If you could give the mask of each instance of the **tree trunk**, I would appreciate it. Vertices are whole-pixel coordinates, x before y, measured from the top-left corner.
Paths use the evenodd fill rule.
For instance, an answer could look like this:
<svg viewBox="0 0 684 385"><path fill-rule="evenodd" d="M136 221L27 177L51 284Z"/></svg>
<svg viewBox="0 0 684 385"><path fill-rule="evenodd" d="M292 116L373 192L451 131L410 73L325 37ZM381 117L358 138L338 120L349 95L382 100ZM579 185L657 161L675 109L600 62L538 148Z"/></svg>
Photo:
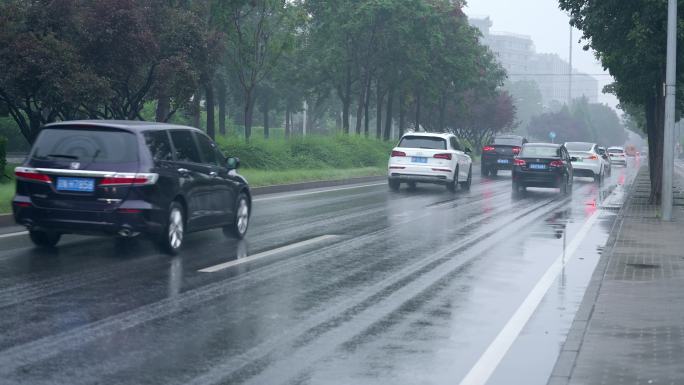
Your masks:
<svg viewBox="0 0 684 385"><path fill-rule="evenodd" d="M350 117L351 91L352 86L351 73L351 67L347 65L347 73L345 89L343 99L343 129L345 134L349 134L350 130Z"/></svg>
<svg viewBox="0 0 684 385"><path fill-rule="evenodd" d="M382 132L382 119L383 97L382 90L379 81L376 81L376 138L381 140Z"/></svg>
<svg viewBox="0 0 684 385"><path fill-rule="evenodd" d="M393 112L394 90L393 86L389 88L387 100L386 118L384 134L383 138L385 141L389 141L391 136L392 122Z"/></svg>
<svg viewBox="0 0 684 385"><path fill-rule="evenodd" d="M170 97L163 95L158 98L155 119L158 122L167 122L170 112L171 107L170 106Z"/></svg>
<svg viewBox="0 0 684 385"><path fill-rule="evenodd" d="M343 98L342 101L343 105L342 118L343 133L348 134L349 132L350 120L349 112L350 114L350 103L349 98Z"/></svg>
<svg viewBox="0 0 684 385"><path fill-rule="evenodd" d="M289 103L286 103L285 120L285 128L284 135L286 139L289 139L290 135L290 107Z"/></svg>
<svg viewBox="0 0 684 385"><path fill-rule="evenodd" d="M268 139L270 135L269 118L269 97L267 93L267 92L264 93L263 114L263 119L264 139Z"/></svg>
<svg viewBox="0 0 684 385"><path fill-rule="evenodd" d="M365 97L364 93L365 89L363 87L360 91L358 99L358 104L357 108L356 119L355 130L357 135L361 134L362 123L363 119L363 110Z"/></svg>
<svg viewBox="0 0 684 385"><path fill-rule="evenodd" d="M244 132L246 141L249 141L251 137L252 126L253 114L254 101L252 95L252 90L245 91L244 119Z"/></svg>
<svg viewBox="0 0 684 385"><path fill-rule="evenodd" d="M663 160L664 140L664 105L665 98L659 86L657 88L655 97L648 101L646 109L647 130L649 146L649 164L651 187L650 202L656 204L660 204L662 196Z"/></svg>
<svg viewBox="0 0 684 385"><path fill-rule="evenodd" d="M440 98L439 107L439 130L444 133L445 125L445 118L446 102L446 98L443 94Z"/></svg>
<svg viewBox="0 0 684 385"><path fill-rule="evenodd" d="M226 86L224 81L221 78L218 82L217 94L219 121L219 133L222 135L226 135L226 111L227 103Z"/></svg>
<svg viewBox="0 0 684 385"><path fill-rule="evenodd" d="M193 98L192 109L192 123L193 127L199 128L200 126L201 107L200 103L201 95L201 91L199 88Z"/></svg>
<svg viewBox="0 0 684 385"><path fill-rule="evenodd" d="M369 75L366 85L366 89L364 97L364 133L365 137L369 137L369 125L370 119L369 108L370 102L371 84L371 80Z"/></svg>
<svg viewBox="0 0 684 385"><path fill-rule="evenodd" d="M211 138L215 140L215 109L214 92L212 84L210 80L205 86L206 104L207 115L206 130L207 135Z"/></svg>
<svg viewBox="0 0 684 385"><path fill-rule="evenodd" d="M416 99L415 120L415 131L418 132L420 131L421 108L421 97L420 92L416 92Z"/></svg>
<svg viewBox="0 0 684 385"><path fill-rule="evenodd" d="M399 137L403 136L405 129L405 96L404 92L401 92L399 96Z"/></svg>

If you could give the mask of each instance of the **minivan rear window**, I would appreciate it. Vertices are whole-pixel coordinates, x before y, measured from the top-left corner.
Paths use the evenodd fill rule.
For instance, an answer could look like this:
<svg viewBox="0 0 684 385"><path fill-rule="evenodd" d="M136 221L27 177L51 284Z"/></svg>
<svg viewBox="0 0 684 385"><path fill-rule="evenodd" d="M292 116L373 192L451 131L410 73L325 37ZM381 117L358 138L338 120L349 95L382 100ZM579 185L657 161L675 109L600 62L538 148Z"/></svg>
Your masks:
<svg viewBox="0 0 684 385"><path fill-rule="evenodd" d="M497 145L518 146L522 146L522 139L520 138L508 137L495 137L492 144Z"/></svg>
<svg viewBox="0 0 684 385"><path fill-rule="evenodd" d="M42 130L33 147L31 158L39 160L60 161L70 161L119 164L138 162L138 150L136 136L132 133L122 131L94 129L47 128Z"/></svg>
<svg viewBox="0 0 684 385"><path fill-rule="evenodd" d="M446 150L446 140L442 138L436 137L412 136L406 136L402 138L399 147L406 148L420 148L425 149Z"/></svg>

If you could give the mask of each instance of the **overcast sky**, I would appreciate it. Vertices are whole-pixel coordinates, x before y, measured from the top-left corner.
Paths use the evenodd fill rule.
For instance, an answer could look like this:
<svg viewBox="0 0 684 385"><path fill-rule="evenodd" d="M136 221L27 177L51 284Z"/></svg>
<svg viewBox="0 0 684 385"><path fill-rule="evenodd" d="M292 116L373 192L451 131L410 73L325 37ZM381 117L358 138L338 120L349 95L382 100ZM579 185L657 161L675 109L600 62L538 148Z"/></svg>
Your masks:
<svg viewBox="0 0 684 385"><path fill-rule="evenodd" d="M492 31L501 32L509 32L531 36L535 44L537 53L556 53L567 61L569 53L569 16L559 9L557 0L468 0L468 5L465 11L469 16L489 16L493 23ZM582 34L577 30L573 30L573 67L584 73L593 74L607 74L591 52L583 51L582 44L576 42ZM599 101L615 107L617 101L614 96L602 94L599 89ZM601 88L613 80L610 76L595 76Z"/></svg>

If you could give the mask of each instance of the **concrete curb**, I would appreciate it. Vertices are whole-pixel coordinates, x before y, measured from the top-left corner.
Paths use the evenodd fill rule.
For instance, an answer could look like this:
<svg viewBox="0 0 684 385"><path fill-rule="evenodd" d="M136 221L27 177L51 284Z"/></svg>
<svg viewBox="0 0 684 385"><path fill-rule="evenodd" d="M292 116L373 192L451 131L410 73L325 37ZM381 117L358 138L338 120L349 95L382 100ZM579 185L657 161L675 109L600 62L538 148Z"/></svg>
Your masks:
<svg viewBox="0 0 684 385"><path fill-rule="evenodd" d="M579 308L568 333L548 382L547 385L569 385L583 341L593 314L594 309L604 278L609 263L613 257L615 246L623 226L627 204L631 199L636 189L638 176L643 169L638 172L622 206L613 225L603 253L600 258L586 290Z"/></svg>
<svg viewBox="0 0 684 385"><path fill-rule="evenodd" d="M387 176L371 176L369 177L361 177L338 180L318 181L307 182L291 184L277 185L267 186L252 188L251 191L253 195L262 195L289 192L311 189L349 185L384 181ZM15 222L12 214L0 214L0 228L6 227L17 226Z"/></svg>

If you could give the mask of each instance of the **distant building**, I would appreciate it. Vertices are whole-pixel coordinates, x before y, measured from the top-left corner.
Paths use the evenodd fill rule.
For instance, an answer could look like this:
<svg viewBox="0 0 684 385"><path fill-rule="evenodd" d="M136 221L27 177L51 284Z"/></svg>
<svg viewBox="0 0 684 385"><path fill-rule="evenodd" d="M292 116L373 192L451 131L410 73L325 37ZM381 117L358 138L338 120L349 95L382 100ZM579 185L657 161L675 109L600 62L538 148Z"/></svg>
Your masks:
<svg viewBox="0 0 684 385"><path fill-rule="evenodd" d="M536 53L533 40L528 36L509 33L490 31L493 24L489 17L483 18L469 18L471 25L479 29L483 36L481 41L491 49L507 72L511 81L526 80L532 80L537 83L541 92L544 105L548 106L556 102L564 104L568 102L568 94L569 80L568 75L569 63L555 54ZM572 98L586 97L590 102L594 103L598 101L598 81L589 75L583 74L573 69L572 88Z"/></svg>

